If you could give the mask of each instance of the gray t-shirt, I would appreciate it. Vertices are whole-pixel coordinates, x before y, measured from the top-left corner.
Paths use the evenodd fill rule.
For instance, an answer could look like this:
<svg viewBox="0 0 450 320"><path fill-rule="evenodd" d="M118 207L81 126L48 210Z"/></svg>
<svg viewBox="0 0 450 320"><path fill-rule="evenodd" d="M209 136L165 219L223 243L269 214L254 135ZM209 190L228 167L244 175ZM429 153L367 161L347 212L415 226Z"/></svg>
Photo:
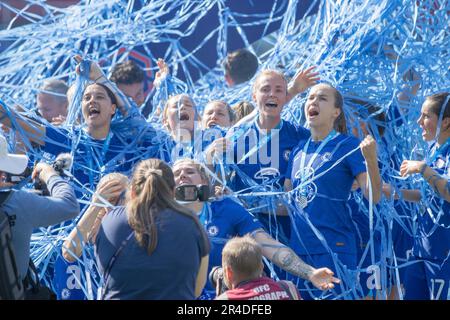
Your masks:
<svg viewBox="0 0 450 320"><path fill-rule="evenodd" d="M34 228L41 227L45 227L75 218L79 212L79 206L72 187L64 180L60 177L54 176L48 180L48 190L52 196L46 197L42 196L22 190L13 190L9 198L3 205L3 210L10 216L16 215L15 224L11 227L12 239L19 275L22 279L26 276L30 254L30 239Z"/></svg>
<svg viewBox="0 0 450 320"><path fill-rule="evenodd" d="M146 250L138 244L133 234L121 251L111 268L104 294L104 299L166 300L184 300L195 299L194 293L196 280L200 265L201 258L208 254L203 241L202 232L198 227L193 219L170 209L166 209L158 213L156 218L157 234L157 245L155 250L151 255L147 254ZM95 244L95 252L101 274L103 274L113 256L126 238L131 234L132 230L128 223L125 207L119 207L107 214L103 220Z"/></svg>

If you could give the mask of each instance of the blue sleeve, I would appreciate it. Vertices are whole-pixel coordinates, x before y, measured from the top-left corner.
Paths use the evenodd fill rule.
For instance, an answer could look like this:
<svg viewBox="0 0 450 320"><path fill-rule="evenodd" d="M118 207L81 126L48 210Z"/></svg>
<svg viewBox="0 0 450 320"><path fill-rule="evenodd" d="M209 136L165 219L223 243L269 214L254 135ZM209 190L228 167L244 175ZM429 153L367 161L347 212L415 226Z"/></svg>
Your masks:
<svg viewBox="0 0 450 320"><path fill-rule="evenodd" d="M22 191L18 191L17 195L21 201L9 201L8 204L14 204L18 208L11 208L12 212L23 212L23 214L27 216L26 221L33 228L53 225L76 217L79 212L79 206L72 187L64 180L60 177L54 176L49 179L48 188L51 196L47 197L34 194L30 192Z"/></svg>
<svg viewBox="0 0 450 320"><path fill-rule="evenodd" d="M350 139L349 144L349 145L351 149L348 151L358 148L358 150L353 153L347 157L346 157L345 161L351 172L354 177L355 177L361 173L366 172L366 167L365 160L359 147L359 140L355 138L354 139Z"/></svg>
<svg viewBox="0 0 450 320"><path fill-rule="evenodd" d="M257 218L252 215L242 206L236 202L230 199L228 199L224 204L226 210L227 210L228 214L232 214L233 219L233 223L235 231L239 236L243 236L254 231L258 229L262 229L264 227L260 223Z"/></svg>
<svg viewBox="0 0 450 320"><path fill-rule="evenodd" d="M122 241L129 235L132 230L127 223L127 217L125 207L117 207L108 213L102 220L94 245L94 251L99 267L100 273L104 272L111 258L119 247Z"/></svg>
<svg viewBox="0 0 450 320"><path fill-rule="evenodd" d="M133 230L129 226L127 220L127 216L125 207L121 206L123 207L118 207L109 212L102 220L98 235L96 239L96 245L103 240L105 240L98 236L101 234L110 242L113 247L119 247L121 243L129 234Z"/></svg>
<svg viewBox="0 0 450 320"><path fill-rule="evenodd" d="M63 129L52 127L54 126L46 126L45 145L44 143L43 150L46 152L56 155L63 152L71 152L71 141L68 136L68 131Z"/></svg>

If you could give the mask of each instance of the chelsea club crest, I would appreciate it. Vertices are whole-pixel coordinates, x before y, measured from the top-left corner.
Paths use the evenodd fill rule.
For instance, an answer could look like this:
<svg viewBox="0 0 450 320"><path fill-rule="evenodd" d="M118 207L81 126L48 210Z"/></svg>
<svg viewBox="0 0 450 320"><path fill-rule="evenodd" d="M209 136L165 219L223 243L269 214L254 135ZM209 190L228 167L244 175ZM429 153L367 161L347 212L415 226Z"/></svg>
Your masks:
<svg viewBox="0 0 450 320"><path fill-rule="evenodd" d="M209 226L207 230L208 234L212 237L217 236L219 232L219 230L217 226Z"/></svg>
<svg viewBox="0 0 450 320"><path fill-rule="evenodd" d="M331 160L332 156L331 152L327 152L323 154L321 158L323 162L327 162Z"/></svg>

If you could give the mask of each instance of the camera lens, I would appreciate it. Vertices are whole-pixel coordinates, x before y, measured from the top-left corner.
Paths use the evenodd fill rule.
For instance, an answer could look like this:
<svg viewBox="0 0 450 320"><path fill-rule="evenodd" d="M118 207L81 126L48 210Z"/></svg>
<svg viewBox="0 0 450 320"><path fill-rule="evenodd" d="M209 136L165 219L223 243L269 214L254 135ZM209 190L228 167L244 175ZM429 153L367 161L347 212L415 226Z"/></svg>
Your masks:
<svg viewBox="0 0 450 320"><path fill-rule="evenodd" d="M219 266L217 266L213 268L209 274L209 280L211 283L213 287L216 287L218 281L222 280L223 278L223 269Z"/></svg>

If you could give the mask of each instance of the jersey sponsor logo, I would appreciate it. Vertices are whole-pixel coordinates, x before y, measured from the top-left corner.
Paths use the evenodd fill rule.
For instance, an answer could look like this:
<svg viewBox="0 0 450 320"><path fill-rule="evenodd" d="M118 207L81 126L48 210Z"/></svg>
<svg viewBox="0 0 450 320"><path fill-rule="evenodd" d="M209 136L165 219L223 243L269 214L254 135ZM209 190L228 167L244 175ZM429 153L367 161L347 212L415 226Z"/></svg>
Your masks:
<svg viewBox="0 0 450 320"><path fill-rule="evenodd" d="M56 156L52 154L47 152L43 152L42 157L43 160L51 161L55 161L53 160L57 157Z"/></svg>
<svg viewBox="0 0 450 320"><path fill-rule="evenodd" d="M300 169L294 173L294 179L305 181L305 180L313 177L315 172L313 167L306 167L301 169Z"/></svg>
<svg viewBox="0 0 450 320"><path fill-rule="evenodd" d="M263 168L254 174L254 179L258 179L262 180L261 183L264 184L268 183L270 181L280 177L280 173L278 169L271 167L266 167L268 168Z"/></svg>

